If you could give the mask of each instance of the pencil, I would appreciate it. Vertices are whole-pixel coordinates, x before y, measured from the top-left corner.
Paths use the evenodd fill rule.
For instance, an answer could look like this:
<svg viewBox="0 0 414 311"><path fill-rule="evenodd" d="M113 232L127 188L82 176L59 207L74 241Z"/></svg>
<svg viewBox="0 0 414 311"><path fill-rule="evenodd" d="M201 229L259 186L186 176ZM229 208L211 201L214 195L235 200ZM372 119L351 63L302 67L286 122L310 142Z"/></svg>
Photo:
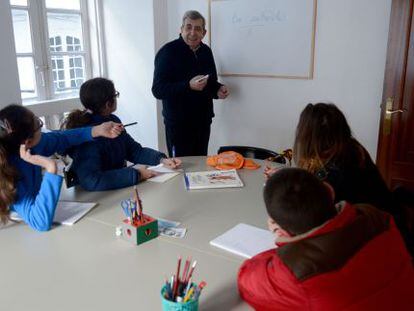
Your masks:
<svg viewBox="0 0 414 311"><path fill-rule="evenodd" d="M190 265L191 264L191 260L192 259L188 258L185 263L184 269L183 272L183 277L182 279L184 283L186 280L187 273Z"/></svg>
<svg viewBox="0 0 414 311"><path fill-rule="evenodd" d="M134 125L135 125L139 122L134 122L130 123L123 125L123 127L131 126Z"/></svg>
<svg viewBox="0 0 414 311"><path fill-rule="evenodd" d="M143 222L143 210L142 203L139 196L137 188L137 186L134 186L134 195L136 203L138 206L138 216L140 221Z"/></svg>
<svg viewBox="0 0 414 311"><path fill-rule="evenodd" d="M188 282L191 278L194 270L197 263L197 261L194 261L194 262L191 268L188 276L186 280Z"/></svg>
<svg viewBox="0 0 414 311"><path fill-rule="evenodd" d="M175 296L177 292L179 285L180 280L179 275L181 263L181 257L179 257L177 266L176 277L176 281L173 288L173 296Z"/></svg>

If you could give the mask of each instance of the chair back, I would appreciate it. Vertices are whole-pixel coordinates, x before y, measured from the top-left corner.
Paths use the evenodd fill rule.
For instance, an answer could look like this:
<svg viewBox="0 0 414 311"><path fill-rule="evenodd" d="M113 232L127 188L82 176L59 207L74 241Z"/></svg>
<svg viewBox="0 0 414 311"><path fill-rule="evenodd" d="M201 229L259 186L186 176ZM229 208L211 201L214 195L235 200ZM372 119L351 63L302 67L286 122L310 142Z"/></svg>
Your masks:
<svg viewBox="0 0 414 311"><path fill-rule="evenodd" d="M246 158L252 158L256 159L265 160L269 158L278 158L280 155L276 152L266 149L257 147L247 146L222 146L218 149L218 153L224 152L227 151L233 151L239 153Z"/></svg>

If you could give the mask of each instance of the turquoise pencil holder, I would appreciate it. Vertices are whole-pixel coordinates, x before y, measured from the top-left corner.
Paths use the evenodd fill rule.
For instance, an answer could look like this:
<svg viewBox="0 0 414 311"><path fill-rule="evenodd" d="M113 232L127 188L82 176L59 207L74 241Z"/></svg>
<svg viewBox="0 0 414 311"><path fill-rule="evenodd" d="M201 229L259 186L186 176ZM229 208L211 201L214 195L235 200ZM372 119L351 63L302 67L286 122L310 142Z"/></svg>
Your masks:
<svg viewBox="0 0 414 311"><path fill-rule="evenodd" d="M185 303L181 302L175 302L168 300L164 297L164 292L166 291L166 287L165 286L161 289L162 309L164 311L198 311L198 303L199 305L198 299L196 300L191 300Z"/></svg>

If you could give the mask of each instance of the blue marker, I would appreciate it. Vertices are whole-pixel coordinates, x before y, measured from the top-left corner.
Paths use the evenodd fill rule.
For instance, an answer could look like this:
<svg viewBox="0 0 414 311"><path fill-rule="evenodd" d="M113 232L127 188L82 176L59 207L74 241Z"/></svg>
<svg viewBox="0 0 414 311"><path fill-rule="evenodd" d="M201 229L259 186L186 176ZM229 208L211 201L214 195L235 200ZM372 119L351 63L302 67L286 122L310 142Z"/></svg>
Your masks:
<svg viewBox="0 0 414 311"><path fill-rule="evenodd" d="M175 146L173 144L172 149L172 157L175 158L176 154L175 150Z"/></svg>

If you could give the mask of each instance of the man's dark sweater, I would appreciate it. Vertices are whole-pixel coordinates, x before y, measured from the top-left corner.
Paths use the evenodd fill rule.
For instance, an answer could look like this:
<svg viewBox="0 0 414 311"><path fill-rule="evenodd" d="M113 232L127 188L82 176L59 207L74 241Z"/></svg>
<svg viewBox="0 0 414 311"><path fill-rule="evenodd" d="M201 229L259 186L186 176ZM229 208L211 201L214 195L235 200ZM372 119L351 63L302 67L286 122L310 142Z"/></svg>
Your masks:
<svg viewBox="0 0 414 311"><path fill-rule="evenodd" d="M192 51L181 37L164 45L157 54L155 60L155 69L152 90L155 97L163 101L163 108L164 124L173 126L186 124L187 128L192 125L209 124L214 116L212 99L217 97L217 92L221 85L217 80L217 74L213 56L211 49L206 45L202 43L196 51ZM195 91L190 88L189 81L194 77L198 75L208 75L209 75L207 87L202 91Z"/></svg>

